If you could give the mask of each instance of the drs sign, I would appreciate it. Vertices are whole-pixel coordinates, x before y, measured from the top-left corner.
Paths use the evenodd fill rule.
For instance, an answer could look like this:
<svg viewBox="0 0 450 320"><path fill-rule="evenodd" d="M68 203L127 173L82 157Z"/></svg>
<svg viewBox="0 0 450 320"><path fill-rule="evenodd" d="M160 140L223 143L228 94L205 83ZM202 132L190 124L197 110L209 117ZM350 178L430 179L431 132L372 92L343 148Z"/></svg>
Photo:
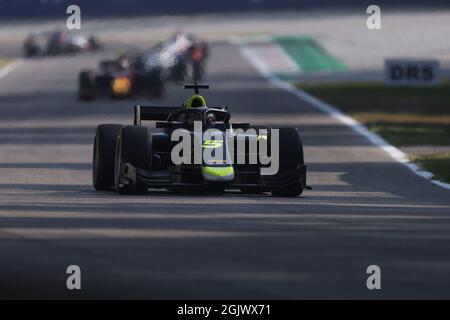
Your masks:
<svg viewBox="0 0 450 320"><path fill-rule="evenodd" d="M387 59L385 62L385 69L384 73L385 83L389 85L437 85L439 82L439 62L436 60L423 60L401 59Z"/></svg>

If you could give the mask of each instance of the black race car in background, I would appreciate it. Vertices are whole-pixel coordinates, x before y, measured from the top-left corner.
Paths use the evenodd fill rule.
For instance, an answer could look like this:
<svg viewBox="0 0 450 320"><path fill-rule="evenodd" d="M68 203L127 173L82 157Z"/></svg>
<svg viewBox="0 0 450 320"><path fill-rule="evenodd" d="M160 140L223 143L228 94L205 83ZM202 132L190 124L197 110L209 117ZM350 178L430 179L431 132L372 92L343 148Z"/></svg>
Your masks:
<svg viewBox="0 0 450 320"><path fill-rule="evenodd" d="M192 80L198 83L203 77L209 53L208 46L205 41L198 41L195 36L178 32L165 42L156 45L147 50L141 51L135 49L121 54L116 58L100 62L98 71L84 70L79 75L78 96L80 100L92 100L99 96L104 95L114 98L126 98L138 95L151 99L158 99L163 96L166 82L173 82L177 83Z"/></svg>
<svg viewBox="0 0 450 320"><path fill-rule="evenodd" d="M151 99L157 99L161 98L164 92L164 85L159 70L146 71L140 62L140 57L129 52L119 55L116 59L100 61L98 71L84 70L79 74L78 87L78 99L84 101L94 100L100 96L104 96L114 98L126 98L139 95Z"/></svg>
<svg viewBox="0 0 450 320"><path fill-rule="evenodd" d="M257 144L259 140L267 140L267 146L271 147L272 131L251 131L248 123L230 123L230 114L226 108L208 108L204 97L198 94L198 90L209 86L195 84L184 87L195 90L195 94L188 99L182 107L136 106L134 125L105 124L97 126L93 154L93 184L96 190L114 190L125 194L146 193L150 187L185 192L210 191L221 192L227 189L239 189L244 193L262 193L269 192L276 196L299 196L306 188L306 167L304 163L302 141L299 132L296 128L281 128L278 132L278 150L279 157L278 170L268 175L261 172L268 165L262 161L248 161L252 155L261 155L261 146ZM198 139L202 160L184 161L175 164L171 152L177 149L172 133L180 128L193 140ZM141 124L144 120L157 122L154 130ZM205 149L212 154L219 155L222 159L203 157ZM210 129L215 133L215 137L210 139L203 134ZM187 154L187 160L195 158L195 150ZM258 149L249 147L242 149L243 143L250 146L253 141ZM229 148L229 139L233 140L233 153ZM196 148L194 143L188 145L187 150ZM200 122L203 128L195 131ZM246 161L235 161L239 156ZM270 150L271 157L277 151Z"/></svg>
<svg viewBox="0 0 450 320"><path fill-rule="evenodd" d="M47 56L69 54L73 54L82 52L97 51L100 47L100 43L94 36L87 37L80 35L76 35L66 31L53 31L51 32L36 33L28 36L23 45L23 55L26 57Z"/></svg>

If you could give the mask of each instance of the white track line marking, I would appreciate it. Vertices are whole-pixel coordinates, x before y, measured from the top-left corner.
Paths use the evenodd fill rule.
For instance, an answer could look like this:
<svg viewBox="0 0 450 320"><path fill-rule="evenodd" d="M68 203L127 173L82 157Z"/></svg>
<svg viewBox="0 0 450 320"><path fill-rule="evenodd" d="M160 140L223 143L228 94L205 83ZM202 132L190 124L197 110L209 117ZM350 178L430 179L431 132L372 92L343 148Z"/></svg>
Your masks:
<svg viewBox="0 0 450 320"><path fill-rule="evenodd" d="M0 68L0 79L4 77L11 72L16 68L24 62L20 59L17 59L10 63L9 63L2 68Z"/></svg>
<svg viewBox="0 0 450 320"><path fill-rule="evenodd" d="M378 135L370 131L364 126L356 120L344 114L335 107L322 101L315 97L296 87L291 83L282 80L273 75L268 65L248 47L243 42L237 43L233 41L239 47L241 55L265 78L274 86L291 93L320 110L350 127L358 133L366 138L373 144L381 148L394 159L404 165L417 175L426 179L438 186L450 190L450 184L432 179L433 173L420 169L415 163L410 162L406 154L401 150L390 144Z"/></svg>

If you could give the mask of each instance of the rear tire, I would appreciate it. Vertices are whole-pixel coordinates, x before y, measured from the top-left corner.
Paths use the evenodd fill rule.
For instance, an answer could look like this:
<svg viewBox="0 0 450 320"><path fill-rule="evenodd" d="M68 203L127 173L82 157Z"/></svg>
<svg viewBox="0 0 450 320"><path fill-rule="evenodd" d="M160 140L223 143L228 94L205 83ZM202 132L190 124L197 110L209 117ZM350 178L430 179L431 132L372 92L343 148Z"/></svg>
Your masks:
<svg viewBox="0 0 450 320"><path fill-rule="evenodd" d="M279 174L290 170L294 170L304 164L304 158L302 140L299 131L295 128L279 128ZM296 197L301 195L304 189L304 187L300 181L296 183L288 186L273 188L271 192L273 196L280 197Z"/></svg>
<svg viewBox="0 0 450 320"><path fill-rule="evenodd" d="M38 56L40 53L40 48L35 44L31 42L30 43L26 43L23 48L23 54L25 58L30 58Z"/></svg>
<svg viewBox="0 0 450 320"><path fill-rule="evenodd" d="M130 163L133 167L145 170L151 170L152 162L152 155L151 134L148 129L149 128L138 126L126 126L121 129L118 137L116 150L115 181L116 190L122 194L141 194L147 192L148 188L145 184L137 181L133 181L128 184L122 184L121 182L122 166L126 163Z"/></svg>
<svg viewBox="0 0 450 320"><path fill-rule="evenodd" d="M145 78L143 83L143 87L141 91L145 93L148 97L150 99L156 99L158 100L164 97L165 89L164 82L162 78L161 70L157 69L149 73Z"/></svg>
<svg viewBox="0 0 450 320"><path fill-rule="evenodd" d="M93 185L96 190L114 190L114 171L115 165L116 143L117 137L122 126L114 124L105 124L97 126L94 143L93 154L93 167L92 171L93 177Z"/></svg>
<svg viewBox="0 0 450 320"><path fill-rule="evenodd" d="M193 65L193 78L194 82L199 82L199 84L202 80L204 72L203 66L202 66L201 62L194 62Z"/></svg>
<svg viewBox="0 0 450 320"><path fill-rule="evenodd" d="M90 101L94 99L95 99L95 86L93 73L91 71L85 70L86 71L82 71L79 75L79 81L78 99L81 101Z"/></svg>
<svg viewBox="0 0 450 320"><path fill-rule="evenodd" d="M173 82L177 83L181 83L185 81L187 73L187 67L186 63L182 62L178 62L172 69L172 76Z"/></svg>
<svg viewBox="0 0 450 320"><path fill-rule="evenodd" d="M90 45L90 49L91 51L95 51L100 49L101 45L99 41L96 37L92 36L90 37L89 37L88 41Z"/></svg>

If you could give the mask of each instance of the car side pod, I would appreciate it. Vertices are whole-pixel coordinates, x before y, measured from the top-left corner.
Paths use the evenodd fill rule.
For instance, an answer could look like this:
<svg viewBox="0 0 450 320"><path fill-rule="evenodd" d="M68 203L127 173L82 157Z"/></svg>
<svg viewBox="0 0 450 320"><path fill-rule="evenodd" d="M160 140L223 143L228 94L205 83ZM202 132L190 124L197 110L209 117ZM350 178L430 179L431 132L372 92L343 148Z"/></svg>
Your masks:
<svg viewBox="0 0 450 320"><path fill-rule="evenodd" d="M234 180L234 170L233 166L203 166L201 171L203 177L205 181L210 182L230 182Z"/></svg>

